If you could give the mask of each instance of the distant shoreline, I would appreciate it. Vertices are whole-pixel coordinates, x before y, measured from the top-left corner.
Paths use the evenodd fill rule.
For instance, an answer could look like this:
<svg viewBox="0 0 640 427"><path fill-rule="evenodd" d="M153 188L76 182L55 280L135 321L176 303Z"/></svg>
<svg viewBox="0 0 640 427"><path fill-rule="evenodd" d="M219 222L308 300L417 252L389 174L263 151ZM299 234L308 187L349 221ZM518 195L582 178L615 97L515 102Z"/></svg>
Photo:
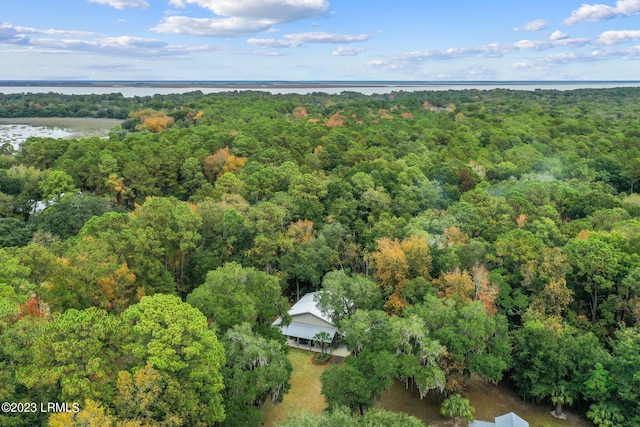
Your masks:
<svg viewBox="0 0 640 427"><path fill-rule="evenodd" d="M105 81L71 80L0 80L0 94L4 95L48 93L56 93L64 95L96 95L119 94L125 97L167 95L172 95L199 91L206 95L214 93L253 91L270 93L274 95L326 93L330 95L345 92L354 92L366 95L377 95L395 92L403 92L463 90L492 90L496 89L529 91L536 90L560 90L630 88L640 88L640 81L464 81Z"/></svg>
<svg viewBox="0 0 640 427"><path fill-rule="evenodd" d="M640 80L611 81L597 80L590 81L582 80L576 81L572 80L512 81L186 81L114 81L64 80L0 80L0 87L109 87L115 88L124 87L159 88L180 88L189 87L243 89L266 89L289 88L293 89L306 88L336 88L361 87L365 88L410 87L467 86L490 86L503 85L507 86L532 85L548 86L561 85L581 86L585 85L598 84L640 85Z"/></svg>

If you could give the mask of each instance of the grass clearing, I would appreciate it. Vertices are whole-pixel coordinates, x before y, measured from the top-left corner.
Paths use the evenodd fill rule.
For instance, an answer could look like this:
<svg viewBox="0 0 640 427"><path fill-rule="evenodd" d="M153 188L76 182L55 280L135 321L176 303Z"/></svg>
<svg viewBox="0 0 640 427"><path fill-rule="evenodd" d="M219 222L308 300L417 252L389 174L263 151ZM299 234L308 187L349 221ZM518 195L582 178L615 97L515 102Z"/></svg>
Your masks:
<svg viewBox="0 0 640 427"><path fill-rule="evenodd" d="M475 418L479 420L492 421L497 416L510 412L514 412L529 422L530 427L594 427L589 421L575 414L567 412L567 421L554 420L549 414L552 406L538 405L523 401L508 385L502 383L496 386L475 377L470 381L466 395L475 409ZM304 409L314 413L320 413L327 407L321 392L320 374L331 365L319 366L311 364L312 352L291 348L289 355L293 368L291 379L291 388L280 404L274 405L269 401L264 405L263 412L267 427L272 427L275 422L284 421L291 409L299 410ZM403 412L418 417L431 427L453 427L455 423L440 416L440 397L435 394L431 394L421 401L417 390L407 389L403 383L395 381L391 388L383 394L381 400L375 403L374 407L399 412Z"/></svg>
<svg viewBox="0 0 640 427"><path fill-rule="evenodd" d="M314 353L307 351L291 348L288 357L292 364L293 369L290 381L291 385L289 392L285 395L282 403L274 405L268 400L263 409L263 414L265 418L267 427L273 426L275 422L284 421L287 417L288 413L292 408L297 410L305 409L314 413L321 413L326 407L325 400L321 393L320 374L331 365L317 366L312 364L311 359Z"/></svg>
<svg viewBox="0 0 640 427"><path fill-rule="evenodd" d="M497 387L478 378L474 378L470 381L466 395L475 409L474 417L479 420L488 421L493 421L495 417L506 413L513 412L529 422L530 427L594 427L589 421L575 414L567 412L567 421L556 420L549 415L549 411L553 409L551 406L537 405L523 401L508 385L500 383ZM440 397L434 394L429 394L425 399L420 400L417 390L407 389L403 383L396 381L388 391L384 393L380 401L376 403L375 407L398 412L403 412L417 417L433 427L447 427L454 426L453 421L443 418L440 414Z"/></svg>

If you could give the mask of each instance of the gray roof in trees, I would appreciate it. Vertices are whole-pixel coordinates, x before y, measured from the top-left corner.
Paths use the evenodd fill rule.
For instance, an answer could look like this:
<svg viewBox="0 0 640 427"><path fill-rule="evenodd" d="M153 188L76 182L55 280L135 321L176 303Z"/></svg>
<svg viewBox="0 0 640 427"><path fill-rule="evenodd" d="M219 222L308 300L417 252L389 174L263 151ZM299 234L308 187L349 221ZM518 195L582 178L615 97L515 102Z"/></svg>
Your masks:
<svg viewBox="0 0 640 427"><path fill-rule="evenodd" d="M334 325L329 317L322 313L315 300L317 292L313 292L306 294L288 310L288 314L292 317L292 322L296 321L295 317L306 314L310 314L324 321L330 325ZM271 325L278 326L283 321L280 317Z"/></svg>
<svg viewBox="0 0 640 427"><path fill-rule="evenodd" d="M330 338L328 342L332 341L336 333L336 328L327 328L295 322L293 322L287 326L281 326L281 330L283 335L306 339L313 340L316 335L320 332L326 332L329 334Z"/></svg>
<svg viewBox="0 0 640 427"><path fill-rule="evenodd" d="M495 422L477 421L473 421L469 423L469 427L529 427L529 423L511 411L510 413L500 416L495 418Z"/></svg>
<svg viewBox="0 0 640 427"><path fill-rule="evenodd" d="M309 313L325 321L330 324L333 324L330 318L324 314L322 312L318 306L315 299L318 294L317 292L313 292L306 294L295 304L289 309L289 314L293 319L296 315Z"/></svg>
<svg viewBox="0 0 640 427"><path fill-rule="evenodd" d="M315 300L316 292L306 294L287 311L291 318L291 324L287 326L281 326L282 320L280 317L273 322L272 326L280 326L281 330L284 335L312 340L315 335L320 332L328 332L332 340L338 330L334 327L323 327L302 322L302 315L309 314L320 319L330 325L332 325L331 318L322 313Z"/></svg>

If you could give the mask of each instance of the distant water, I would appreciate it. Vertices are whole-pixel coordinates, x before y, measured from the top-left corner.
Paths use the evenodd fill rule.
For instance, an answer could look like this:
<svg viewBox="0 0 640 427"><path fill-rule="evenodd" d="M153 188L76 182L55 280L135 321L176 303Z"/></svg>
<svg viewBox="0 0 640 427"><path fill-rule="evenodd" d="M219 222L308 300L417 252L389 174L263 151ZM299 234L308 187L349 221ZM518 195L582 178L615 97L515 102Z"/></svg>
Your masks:
<svg viewBox="0 0 640 427"><path fill-rule="evenodd" d="M121 120L111 119L81 118L0 118L0 145L8 143L17 150L21 143L32 137L71 138L78 138L91 136L108 137L109 131L120 124Z"/></svg>
<svg viewBox="0 0 640 427"><path fill-rule="evenodd" d="M70 130L58 127L38 126L34 126L22 124L0 124L0 144L8 143L12 145L14 149L18 149L20 144L31 137L71 138L74 134Z"/></svg>
<svg viewBox="0 0 640 427"><path fill-rule="evenodd" d="M472 89L487 90L499 88L517 90L533 90L540 89L555 90L594 89L624 87L640 87L640 81L569 81L477 82L352 82L280 82L192 82L188 81L170 82L96 82L80 81L48 82L44 81L30 82L0 81L0 93L6 94L27 93L58 93L68 95L78 95L120 93L125 97L162 95L200 91L206 94L233 91L255 90L268 92L274 94L307 94L315 92L338 94L344 91L358 92L367 95L403 91L411 92L418 91L439 91Z"/></svg>

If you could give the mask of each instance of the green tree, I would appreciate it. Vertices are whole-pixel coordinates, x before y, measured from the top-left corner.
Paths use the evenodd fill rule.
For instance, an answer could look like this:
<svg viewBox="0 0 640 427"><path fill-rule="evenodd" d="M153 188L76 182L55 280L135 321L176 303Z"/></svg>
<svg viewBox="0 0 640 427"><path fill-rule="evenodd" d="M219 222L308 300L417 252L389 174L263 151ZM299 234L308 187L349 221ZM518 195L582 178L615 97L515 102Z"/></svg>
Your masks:
<svg viewBox="0 0 640 427"><path fill-rule="evenodd" d="M349 276L342 270L328 272L324 277L322 290L316 294L316 300L318 305L323 312L331 318L333 324L340 327L342 319L351 317L359 309L365 310L382 309L382 295L379 287L374 282L367 278L362 276Z"/></svg>
<svg viewBox="0 0 640 427"><path fill-rule="evenodd" d="M289 306L287 300L281 295L280 286L277 278L250 267L243 268L240 264L232 262L208 273L205 282L188 295L187 302L198 309L208 318L215 322L220 331L224 333L232 327L247 322L255 329L265 332L276 317L281 316L286 320Z"/></svg>
<svg viewBox="0 0 640 427"><path fill-rule="evenodd" d="M34 354L33 350L34 342L39 340L48 321L40 317L25 316L16 321L14 317L7 323L0 319L0 400L12 402L27 401L53 401L59 399L59 389L52 387L44 387L36 386L29 388L24 386L21 382L19 374L20 370L28 366L34 366ZM0 414L0 425L27 427L45 424L46 414L36 413Z"/></svg>
<svg viewBox="0 0 640 427"><path fill-rule="evenodd" d="M103 239L87 236L75 242L58 262L50 267L43 297L55 310L63 310L67 308L83 309L92 306L115 312L121 312L144 295L144 289L136 283L136 277L130 270L126 262L121 261L109 243Z"/></svg>
<svg viewBox="0 0 640 427"><path fill-rule="evenodd" d="M246 252L250 259L256 267L264 268L264 270L268 275L274 267L278 266L273 264L292 244L291 240L286 233L288 224L290 220L290 214L288 208L269 202L261 202L251 208L247 213L249 228L255 235L253 247Z"/></svg>
<svg viewBox="0 0 640 427"><path fill-rule="evenodd" d="M127 342L128 332L118 318L96 308L90 308L82 311L70 309L60 314L55 314L50 322L45 323L42 333L37 336L30 347L34 359L18 368L17 380L26 386L43 388L52 387L57 388L57 397L64 401L80 401L84 399L109 400L113 395L113 380L119 366L124 362L123 344Z"/></svg>
<svg viewBox="0 0 640 427"><path fill-rule="evenodd" d="M363 415L372 404L373 396L372 392L367 385L366 377L356 368L346 364L331 366L321 374L322 391L327 403L329 411L342 406L348 407L352 411Z"/></svg>
<svg viewBox="0 0 640 427"><path fill-rule="evenodd" d="M154 368L152 362L147 362L145 366L133 370L133 374L127 370L118 372L116 387L117 392L113 400L118 420L135 420L146 425L155 425L158 419L164 420L175 425L183 424L182 418L175 414L175 409L171 406L183 403L183 396L179 394L180 384L166 372L161 372ZM176 401L168 402L168 395Z"/></svg>
<svg viewBox="0 0 640 427"><path fill-rule="evenodd" d="M149 363L160 373L167 376L174 386L168 386L171 393L163 393L159 400L170 407L173 415L181 421L181 425L210 425L223 420L225 416L221 393L224 386L221 370L225 363L224 349L218 340L214 331L208 326L206 318L200 311L185 303L175 296L159 294L145 297L138 303L128 308L121 316L124 323L129 330L132 343L127 352L133 357L137 366L141 367Z"/></svg>
<svg viewBox="0 0 640 427"><path fill-rule="evenodd" d="M600 302L610 293L614 286L616 277L619 273L619 268L621 257L621 253L619 249L604 241L593 238L582 238L578 237L571 240L565 245L564 250L574 270L573 274L569 275L569 283L577 296L584 295L588 296L589 312L592 322L596 323L600 313Z"/></svg>
<svg viewBox="0 0 640 427"><path fill-rule="evenodd" d="M20 312L20 304L23 299L18 296L12 287L4 283L0 283L0 333Z"/></svg>
<svg viewBox="0 0 640 427"><path fill-rule="evenodd" d="M30 279L29 276L31 272L30 268L22 263L19 256L15 255L13 250L9 250L0 248L0 284L4 284L10 286L18 296L26 296L35 289L35 286Z"/></svg>
<svg viewBox="0 0 640 427"><path fill-rule="evenodd" d="M132 270L151 295L155 289L164 290L156 276L165 271L173 277L174 286L180 295L185 295L192 288L192 284L186 283L185 268L189 258L193 256L201 237L200 231L202 220L195 206L181 202L174 198L154 197L148 200L131 214L130 227L134 252L130 254ZM161 283L167 280L163 279Z"/></svg>
<svg viewBox="0 0 640 427"><path fill-rule="evenodd" d="M478 374L490 381L497 382L501 380L511 361L510 348L510 343L506 318L501 315L490 316L481 301L474 301L466 304L458 302L454 299L441 300L434 296L426 296L423 303L417 304L407 310L409 315L415 313L424 323L430 332L433 339L437 340L447 348L447 357L443 360L447 378L446 390L452 392L461 391L472 374Z"/></svg>
<svg viewBox="0 0 640 427"><path fill-rule="evenodd" d="M114 424L114 420L110 415L108 410L99 402L87 398L82 405L82 409L75 413L71 412L53 413L49 416L47 427L110 427Z"/></svg>
<svg viewBox="0 0 640 427"><path fill-rule="evenodd" d="M4 247L21 246L27 245L32 237L33 231L31 227L25 222L13 217L3 218L0 217L0 248Z"/></svg>
<svg viewBox="0 0 640 427"><path fill-rule="evenodd" d="M441 414L445 417L450 418L454 418L456 425L460 424L457 421L461 418L469 422L473 420L474 408L470 404L469 399L465 398L458 394L454 394L445 399L441 405Z"/></svg>
<svg viewBox="0 0 640 427"><path fill-rule="evenodd" d="M366 380L366 385L373 398L377 398L389 386L392 379L397 378L409 385L417 386L422 399L431 390L437 389L441 391L445 388L445 373L440 367L440 362L445 350L441 344L435 340L422 319L409 313L406 317L388 316L382 311L372 311L358 310L354 315L343 321L342 329L348 346L353 355L347 362L357 368Z"/></svg>
<svg viewBox="0 0 640 427"><path fill-rule="evenodd" d="M577 402L585 391L585 384L595 366L608 360L608 355L594 334L590 332L583 332L555 318L533 318L526 320L523 328L513 333L514 349L513 377L521 394L539 400L551 401L556 405L555 414L560 417L563 413L562 405Z"/></svg>
<svg viewBox="0 0 640 427"><path fill-rule="evenodd" d="M78 191L74 184L73 179L70 175L63 171L59 170L52 170L44 180L40 182L40 188L42 192L43 199L48 202L52 202L54 203L62 198L66 194L72 194Z"/></svg>
<svg viewBox="0 0 640 427"><path fill-rule="evenodd" d="M330 269L331 265L332 249L327 245L323 236L311 237L302 241L292 237L290 241L292 243L285 251L280 258L279 266L281 270L281 274L286 276L289 280L295 281L295 292L298 299L303 295L305 290L317 290L322 278L323 274ZM289 229L289 236L291 236L291 227L297 223L292 223Z"/></svg>
<svg viewBox="0 0 640 427"><path fill-rule="evenodd" d="M395 412L378 409L372 409L366 412L364 416L353 415L349 409L345 407L341 407L330 411L326 411L321 414L315 414L307 411L295 412L290 412L286 421L276 423L276 427L333 427L337 426L346 427L425 427L424 423L416 417L400 412Z"/></svg>
<svg viewBox="0 0 640 427"><path fill-rule="evenodd" d="M43 213L31 216L30 221L39 230L50 233L62 239L66 239L76 235L85 223L94 216L99 216L113 209L111 205L107 199L90 194L81 193L83 194L67 194L64 198L49 206Z"/></svg>
<svg viewBox="0 0 640 427"><path fill-rule="evenodd" d="M258 425L264 422L260 409L268 399L275 404L281 402L284 395L289 388L289 379L292 369L284 347L277 341L267 339L254 333L249 323L243 323L228 330L222 341L225 351L227 361L222 370L225 386L223 393L226 414L225 425L236 426Z"/></svg>
<svg viewBox="0 0 640 427"><path fill-rule="evenodd" d="M331 343L331 336L328 332L324 331L323 331L316 333L313 338L314 343L317 343L321 348L321 352L324 356L325 352L326 345Z"/></svg>
<svg viewBox="0 0 640 427"><path fill-rule="evenodd" d="M328 194L326 179L322 175L316 174L301 174L296 176L292 177L288 192L295 201L294 215L298 218L303 219L309 219L315 222L320 222L324 208L322 201Z"/></svg>
<svg viewBox="0 0 640 427"><path fill-rule="evenodd" d="M640 332L637 327L620 329L611 343L612 347L612 357L604 364L605 368L598 370L596 366L590 377L585 384L587 388L592 394L587 396L592 398L594 402L586 415L599 426L616 426L637 425L640 421L640 357L637 350L640 340Z"/></svg>

